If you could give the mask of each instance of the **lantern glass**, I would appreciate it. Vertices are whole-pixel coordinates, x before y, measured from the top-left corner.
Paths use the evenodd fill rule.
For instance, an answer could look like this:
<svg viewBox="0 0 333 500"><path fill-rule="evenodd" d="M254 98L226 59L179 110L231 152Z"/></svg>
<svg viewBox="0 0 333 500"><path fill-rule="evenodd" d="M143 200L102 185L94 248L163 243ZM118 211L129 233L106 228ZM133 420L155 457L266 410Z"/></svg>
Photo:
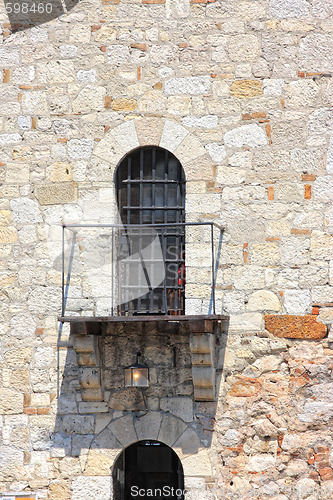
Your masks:
<svg viewBox="0 0 333 500"><path fill-rule="evenodd" d="M125 369L125 387L149 387L149 371L147 367L140 365L133 365Z"/></svg>

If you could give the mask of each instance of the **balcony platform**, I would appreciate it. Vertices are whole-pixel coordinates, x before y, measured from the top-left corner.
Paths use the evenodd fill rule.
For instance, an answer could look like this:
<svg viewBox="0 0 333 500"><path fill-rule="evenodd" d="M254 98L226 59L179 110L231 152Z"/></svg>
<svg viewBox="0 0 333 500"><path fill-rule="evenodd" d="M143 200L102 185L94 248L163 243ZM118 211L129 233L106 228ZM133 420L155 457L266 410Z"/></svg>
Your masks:
<svg viewBox="0 0 333 500"><path fill-rule="evenodd" d="M81 335L102 335L102 325L106 324L110 327L113 323L115 327L120 324L130 326L130 324L142 327L148 323L151 329L154 325L157 332L161 330L164 331L168 326L168 333L176 333L181 332L196 333L205 332L213 333L215 325L229 321L229 316L221 315L134 315L132 316L108 316L92 317L70 316L62 316L57 319L62 323L70 323L70 329L72 334Z"/></svg>

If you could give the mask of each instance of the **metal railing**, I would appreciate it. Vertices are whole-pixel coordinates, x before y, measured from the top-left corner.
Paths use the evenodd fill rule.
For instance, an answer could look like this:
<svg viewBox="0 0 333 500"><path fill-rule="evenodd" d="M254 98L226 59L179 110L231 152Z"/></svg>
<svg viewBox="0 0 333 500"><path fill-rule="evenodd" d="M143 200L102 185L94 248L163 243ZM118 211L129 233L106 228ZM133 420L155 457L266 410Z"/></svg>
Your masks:
<svg viewBox="0 0 333 500"><path fill-rule="evenodd" d="M195 304L206 303L204 314L216 314L216 306L215 293L217 272L221 249L223 228L215 222L186 222L137 225L107 224L62 224L62 317L83 316L87 317L142 315L187 315L188 303Z"/></svg>

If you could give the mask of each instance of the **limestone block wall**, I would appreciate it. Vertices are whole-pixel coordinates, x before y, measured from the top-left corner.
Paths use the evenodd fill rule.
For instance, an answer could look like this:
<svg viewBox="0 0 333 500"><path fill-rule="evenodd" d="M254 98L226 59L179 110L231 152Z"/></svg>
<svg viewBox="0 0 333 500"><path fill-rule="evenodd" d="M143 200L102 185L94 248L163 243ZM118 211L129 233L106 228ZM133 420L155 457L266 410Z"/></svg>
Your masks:
<svg viewBox="0 0 333 500"><path fill-rule="evenodd" d="M138 146L158 145L172 151L182 163L186 176L186 221L216 221L225 227L217 275L217 312L231 316L228 330L221 338L217 403L195 403L192 425L201 426L210 438L200 437L206 455L197 462L182 456L193 484L207 484L218 488L218 498L226 492L246 499L261 494L263 498L330 498L332 487L332 394L333 212L332 66L333 56L331 2L320 0L104 0L77 4L70 12L45 24L16 32L11 28L4 6L0 7L1 36L0 53L0 249L1 321L0 424L1 430L0 491L37 492L39 498L57 499L106 498L111 495L110 476L85 468L91 444L107 426L111 441L111 426L133 420L131 411L110 409L104 400L89 408L82 400L82 379L68 329L56 322L61 310L61 226L62 222L107 223L117 222L113 175L122 156ZM207 256L206 240L193 232L187 251L188 282L186 312L199 315L209 308L209 270L201 263ZM87 283L73 281L74 314L105 314L106 307L97 284L89 274ZM174 415L173 408L160 405L151 410L153 420ZM197 463L209 463L210 471L198 480ZM180 393L172 396L191 399L192 393ZM57 432L60 419L65 427Z"/></svg>

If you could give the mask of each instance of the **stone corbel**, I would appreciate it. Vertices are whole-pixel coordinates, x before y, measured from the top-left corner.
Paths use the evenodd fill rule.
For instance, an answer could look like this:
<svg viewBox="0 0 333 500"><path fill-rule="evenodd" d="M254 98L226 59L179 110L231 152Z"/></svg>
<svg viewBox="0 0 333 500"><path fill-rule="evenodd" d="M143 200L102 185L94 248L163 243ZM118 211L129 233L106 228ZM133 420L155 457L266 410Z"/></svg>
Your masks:
<svg viewBox="0 0 333 500"><path fill-rule="evenodd" d="M77 355L77 362L81 369L80 372L79 380L81 388L82 400L88 402L92 402L103 401L103 392L100 361L99 346L98 348L99 337L95 335L84 335L74 334L74 341L73 345Z"/></svg>
<svg viewBox="0 0 333 500"><path fill-rule="evenodd" d="M212 333L205 332L203 333L191 333L190 338L190 347L192 358L192 374L194 390L194 399L197 401L215 401L216 370L215 363L215 335Z"/></svg>

